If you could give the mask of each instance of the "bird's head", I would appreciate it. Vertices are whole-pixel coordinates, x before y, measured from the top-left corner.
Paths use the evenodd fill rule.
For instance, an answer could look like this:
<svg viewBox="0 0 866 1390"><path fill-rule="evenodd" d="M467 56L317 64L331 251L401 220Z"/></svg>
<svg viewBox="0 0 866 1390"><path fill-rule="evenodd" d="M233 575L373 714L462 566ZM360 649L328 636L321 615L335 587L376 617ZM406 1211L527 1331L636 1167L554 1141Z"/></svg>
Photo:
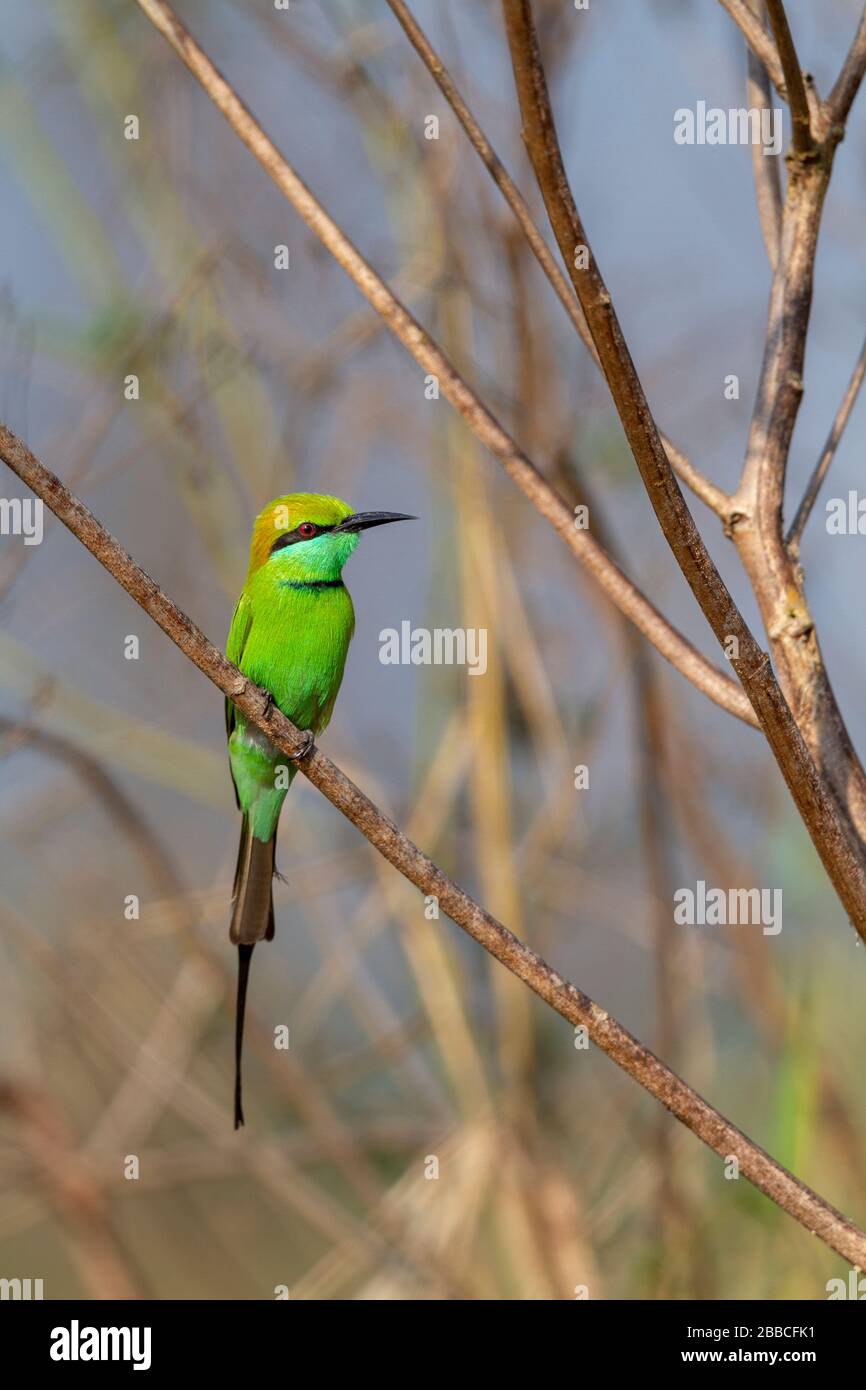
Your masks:
<svg viewBox="0 0 866 1390"><path fill-rule="evenodd" d="M355 513L348 504L337 498L321 494L297 493L276 498L265 507L254 523L250 554L249 579L266 566L273 566L275 574L289 581L329 580L338 578L345 563L357 545L361 531L390 522L414 518L401 513L381 512Z"/></svg>

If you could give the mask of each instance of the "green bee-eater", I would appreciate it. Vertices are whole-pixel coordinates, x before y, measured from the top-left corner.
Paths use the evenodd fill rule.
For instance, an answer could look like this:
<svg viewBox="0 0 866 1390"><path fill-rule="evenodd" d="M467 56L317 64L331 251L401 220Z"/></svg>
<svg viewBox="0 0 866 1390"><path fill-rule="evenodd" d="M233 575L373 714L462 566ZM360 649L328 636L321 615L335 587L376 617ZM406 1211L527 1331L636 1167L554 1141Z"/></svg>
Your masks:
<svg viewBox="0 0 866 1390"><path fill-rule="evenodd" d="M257 517L253 529L247 578L232 619L225 655L250 679L267 690L280 710L308 736L308 747L329 722L341 683L355 621L352 601L342 579L343 567L357 545L361 530L411 517L399 513L378 512L356 513L345 502L327 495L299 493L276 498ZM242 1125L241 1061L246 990L250 961L255 942L274 937L273 887L277 827L283 800L298 768L226 699L226 721L230 766L242 823L233 894L230 936L239 953L235 1057L235 1129Z"/></svg>

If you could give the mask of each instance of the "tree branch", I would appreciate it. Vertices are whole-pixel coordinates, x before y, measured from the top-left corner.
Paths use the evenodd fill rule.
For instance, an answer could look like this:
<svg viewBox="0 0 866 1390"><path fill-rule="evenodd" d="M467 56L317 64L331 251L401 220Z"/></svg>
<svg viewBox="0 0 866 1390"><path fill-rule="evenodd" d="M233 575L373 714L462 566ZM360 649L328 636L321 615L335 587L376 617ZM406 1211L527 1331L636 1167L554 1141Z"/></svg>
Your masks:
<svg viewBox="0 0 866 1390"><path fill-rule="evenodd" d="M301 771L398 871L426 895L435 895L444 913L574 1027L584 1026L593 1042L721 1157L737 1156L741 1174L799 1222L857 1268L866 1267L866 1234L770 1157L694 1091L593 1000L569 982L454 883L316 747L298 765ZM231 664L104 528L94 515L7 429L0 424L0 456L204 674L290 759L303 748L302 732L274 706L268 695Z"/></svg>
<svg viewBox="0 0 866 1390"><path fill-rule="evenodd" d="M775 272L779 258L782 212L781 184L778 159L766 156L762 144L752 143L750 149L760 227L771 269ZM747 46L747 104L750 109L771 109L772 103L767 69L751 48ZM764 13L764 0L747 0L757 21L762 22Z"/></svg>
<svg viewBox="0 0 866 1390"><path fill-rule="evenodd" d="M389 6L447 102L513 214L531 250L597 367L601 370L597 352L580 305L536 224L525 200L458 90L450 74L404 0L388 0ZM662 441L676 472L698 497L722 519L729 515L730 503L727 494L712 482L663 434Z"/></svg>
<svg viewBox="0 0 866 1390"><path fill-rule="evenodd" d="M811 156L815 150L815 139L811 127L809 103L801 69L782 0L766 0L766 6L778 49L788 93L792 122L792 141L795 151L802 157Z"/></svg>
<svg viewBox="0 0 866 1390"><path fill-rule="evenodd" d="M426 372L436 375L442 393L458 411L481 442L497 457L511 478L558 533L615 604L691 683L729 712L757 727L754 711L736 683L719 671L673 628L645 596L617 568L588 530L578 529L566 503L455 370L431 338L347 238L279 152L232 89L163 0L137 0L143 10L170 43L238 135L292 205L370 302L396 337Z"/></svg>
<svg viewBox="0 0 866 1390"><path fill-rule="evenodd" d="M826 105L832 121L837 125L844 126L866 71L866 7L839 76L827 100Z"/></svg>
<svg viewBox="0 0 866 1390"><path fill-rule="evenodd" d="M749 47L762 64L776 89L785 100L788 95L783 70L776 45L759 20L754 16L745 0L719 0L740 29Z"/></svg>
<svg viewBox="0 0 866 1390"><path fill-rule="evenodd" d="M858 359L820 457L812 474L786 539L786 545L796 558L798 554L803 532L822 484L832 462L856 400L866 372L866 340L865 338Z"/></svg>
<svg viewBox="0 0 866 1390"><path fill-rule="evenodd" d="M754 708L790 792L839 897L860 934L866 939L866 884L862 848L821 777L774 676L768 656L760 648L711 559L674 477L603 279L594 258L570 188L561 155L529 0L502 0L524 128L524 137L560 250L585 313L622 424L660 526L708 622L723 647L734 639L738 655L731 661ZM576 249L586 248L586 269L576 267Z"/></svg>
<svg viewBox="0 0 866 1390"><path fill-rule="evenodd" d="M784 537L783 504L789 454L804 389L804 362L813 291L814 267L824 203L845 124L834 120L828 106L818 103L811 85L808 90L816 147L812 158L790 160L779 253L771 291L763 359L741 480L732 498L730 530L759 606L782 689L813 758L821 767L824 782L846 823L858 857L862 859L866 842L866 775L852 743L825 668L816 627L806 596L802 571Z"/></svg>

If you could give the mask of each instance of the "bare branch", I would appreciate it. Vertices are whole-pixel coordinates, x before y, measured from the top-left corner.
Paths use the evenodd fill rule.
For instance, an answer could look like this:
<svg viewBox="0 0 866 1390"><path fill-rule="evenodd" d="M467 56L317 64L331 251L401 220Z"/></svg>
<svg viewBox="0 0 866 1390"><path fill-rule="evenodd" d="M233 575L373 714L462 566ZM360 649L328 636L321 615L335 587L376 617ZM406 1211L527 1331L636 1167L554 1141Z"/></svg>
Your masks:
<svg viewBox="0 0 866 1390"><path fill-rule="evenodd" d="M864 339L856 364L818 462L812 474L786 539L786 545L794 555L798 554L803 532L822 484L830 467L866 374L866 339Z"/></svg>
<svg viewBox="0 0 866 1390"><path fill-rule="evenodd" d="M720 1156L736 1155L743 1176L853 1265L866 1268L866 1234L749 1140L586 994L563 979L540 957L454 883L316 747L298 764L301 771L398 871L426 895L435 894L443 912L573 1026L584 1026L594 1043ZM94 515L7 429L0 424L0 456L204 674L290 759L302 751L302 732L275 707L269 696L231 664L104 528Z"/></svg>
<svg viewBox="0 0 866 1390"><path fill-rule="evenodd" d="M823 779L848 827L859 858L866 843L866 774L850 738L823 661L818 635L805 591L802 572L784 538L783 507L788 459L804 388L804 361L813 291L814 266L824 204L843 125L833 121L828 108L817 103L812 85L807 90L817 144L814 158L791 160L782 223L779 256L771 291L763 360L741 481L733 497L730 518L731 533L760 608L781 687L809 749L821 768Z"/></svg>
<svg viewBox="0 0 866 1390"><path fill-rule="evenodd" d="M532 217L529 207L458 90L446 67L403 0L387 0L389 6L421 59L436 83L515 217L533 253L555 291L570 320L597 363L597 355L578 301Z"/></svg>
<svg viewBox="0 0 866 1390"><path fill-rule="evenodd" d="M782 200L779 162L775 157L767 157L762 143L752 143L750 147L760 227L771 269L775 272L779 257L782 214ZM772 109L769 78L764 64L749 46L747 50L747 104L749 109ZM747 0L757 20L762 21L764 13L764 0Z"/></svg>
<svg viewBox="0 0 866 1390"><path fill-rule="evenodd" d="M163 0L137 0L143 10L166 37L244 143L307 224L352 279L397 338L426 372L436 375L442 393L458 411L481 442L497 457L510 477L559 534L616 605L688 680L722 707L751 725L758 725L749 702L733 680L720 672L671 626L646 597L617 568L588 530L578 529L566 503L447 360L435 343L348 239L279 152L232 89Z"/></svg>
<svg viewBox="0 0 866 1390"><path fill-rule="evenodd" d="M719 0L742 32L749 47L762 64L780 95L786 99L788 95L782 66L777 48L772 39L758 19L753 14L746 0Z"/></svg>
<svg viewBox="0 0 866 1390"><path fill-rule="evenodd" d="M534 26L530 0L502 0L528 150L560 250L585 313L622 424L660 526L704 614L723 648L733 637L738 655L731 660L757 715L793 799L840 898L861 935L866 939L866 878L862 848L820 774L774 676L768 656L760 648L711 559L672 472L606 286L591 251L565 172ZM576 251L585 249L586 266L578 269Z"/></svg>
<svg viewBox="0 0 866 1390"><path fill-rule="evenodd" d="M388 0L389 5L412 45L427 68L515 217L535 257L599 370L599 359L580 305L534 220L529 207L461 95L447 69L404 0ZM665 435L662 440L675 471L698 497L721 518L727 517L731 503L724 491L711 482Z"/></svg>
<svg viewBox="0 0 866 1390"><path fill-rule="evenodd" d="M765 0L781 61L790 105L792 124L792 141L794 149L800 156L811 156L815 150L815 140L811 125L809 103L801 69L782 0Z"/></svg>
<svg viewBox="0 0 866 1390"><path fill-rule="evenodd" d="M826 105L832 121L838 126L844 126L866 71L866 7L841 72L827 100Z"/></svg>

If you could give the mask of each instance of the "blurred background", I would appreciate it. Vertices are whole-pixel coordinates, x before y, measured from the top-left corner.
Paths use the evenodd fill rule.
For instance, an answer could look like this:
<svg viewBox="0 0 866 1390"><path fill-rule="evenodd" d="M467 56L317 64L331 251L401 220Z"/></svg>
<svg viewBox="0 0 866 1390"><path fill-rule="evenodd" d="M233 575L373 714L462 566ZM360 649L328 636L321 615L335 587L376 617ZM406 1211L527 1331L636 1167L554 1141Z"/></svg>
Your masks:
<svg viewBox="0 0 866 1390"><path fill-rule="evenodd" d="M243 577L252 518L274 494L309 488L422 519L365 537L347 572L359 623L325 750L462 885L661 1055L737 1125L857 1222L865 1221L864 959L758 735L709 703L629 631L444 400L426 400L423 376L308 232L132 0L0 1L0 417L80 496L210 638L222 645ZM255 954L248 1019L245 1132L230 1129L235 955L226 933L238 824L225 757L222 698L48 513L42 546L0 537L0 1277L43 1278L46 1297L367 1299L753 1298L821 1298L844 1264L724 1165L447 920L427 921L423 900L301 776L282 815L276 941ZM602 383L494 188L383 0L296 0L285 13L268 0L183 0L178 12L306 181L549 476L590 514L635 581L715 661L713 641L660 536ZM556 114L577 199L659 424L721 486L736 483L761 356L769 274L755 210L749 149L674 144L676 108L744 104L745 52L737 29L711 0L608 0L582 13L561 0L537 5ZM819 251L805 394L791 460L793 506L817 457L863 339L864 97L837 160ZM866 747L862 537L826 535L823 502L861 484L864 405L857 407L802 549L828 667L856 745ZM417 0L413 9L549 234L525 158L498 4ZM783 889L784 930L675 926L672 893L697 883ZM379 632L412 626L488 629L488 671L381 664ZM828 92L860 16L855 0L788 1L802 63ZM715 516L693 503L708 543L753 626L758 613ZM724 399L727 374L740 376L740 400ZM23 495L4 469L3 497Z"/></svg>

